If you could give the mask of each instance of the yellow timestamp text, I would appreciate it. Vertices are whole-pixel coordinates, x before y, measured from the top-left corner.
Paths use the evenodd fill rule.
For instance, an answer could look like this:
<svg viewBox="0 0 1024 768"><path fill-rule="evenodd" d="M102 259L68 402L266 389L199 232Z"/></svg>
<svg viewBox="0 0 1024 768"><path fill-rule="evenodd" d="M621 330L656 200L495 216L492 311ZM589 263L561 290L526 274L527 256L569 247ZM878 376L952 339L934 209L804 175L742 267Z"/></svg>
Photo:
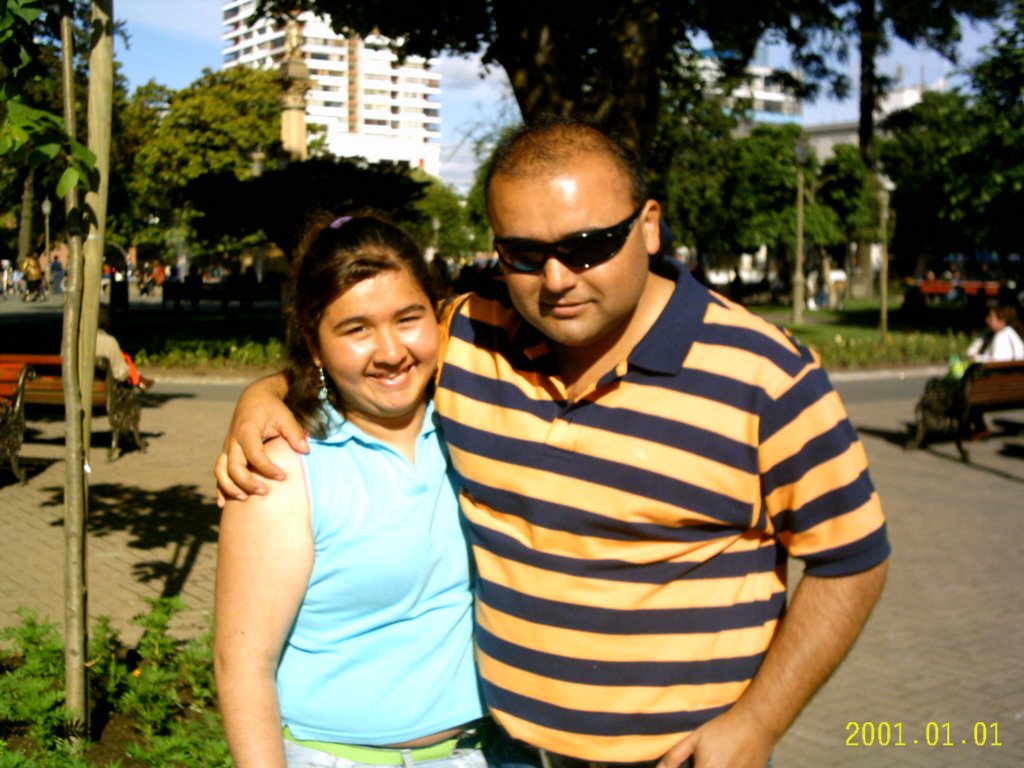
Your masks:
<svg viewBox="0 0 1024 768"><path fill-rule="evenodd" d="M951 748L960 746L981 747L1002 747L999 722L975 722L957 726L948 721L928 721L920 725L913 725L898 721L847 721L846 726L846 747L908 747L919 746Z"/></svg>

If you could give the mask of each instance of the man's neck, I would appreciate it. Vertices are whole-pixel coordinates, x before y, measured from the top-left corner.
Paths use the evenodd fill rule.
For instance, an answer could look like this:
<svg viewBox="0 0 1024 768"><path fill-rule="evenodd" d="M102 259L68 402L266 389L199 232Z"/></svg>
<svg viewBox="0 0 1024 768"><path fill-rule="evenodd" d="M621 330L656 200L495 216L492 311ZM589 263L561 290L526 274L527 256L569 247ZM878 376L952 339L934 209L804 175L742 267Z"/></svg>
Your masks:
<svg viewBox="0 0 1024 768"><path fill-rule="evenodd" d="M623 361L653 326L670 299L675 286L671 280L652 273L635 311L621 327L593 344L582 346L553 345L558 368L566 388L568 399L575 400L587 391L606 373Z"/></svg>

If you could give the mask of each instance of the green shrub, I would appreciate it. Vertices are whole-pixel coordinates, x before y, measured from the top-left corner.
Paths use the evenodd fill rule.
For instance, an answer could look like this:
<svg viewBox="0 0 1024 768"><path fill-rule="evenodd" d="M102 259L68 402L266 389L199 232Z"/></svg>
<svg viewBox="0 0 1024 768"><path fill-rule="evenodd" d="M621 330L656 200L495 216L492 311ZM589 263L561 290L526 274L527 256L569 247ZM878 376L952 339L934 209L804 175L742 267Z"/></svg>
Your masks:
<svg viewBox="0 0 1024 768"><path fill-rule="evenodd" d="M214 706L216 697L212 660L212 629L200 637L181 640L169 635L170 620L184 608L179 597L147 600L148 610L133 620L144 629L136 648L127 649L106 618L99 618L91 634L87 661L92 711L118 714L128 719L139 738L124 744L124 757L148 766L231 766L222 725ZM88 739L73 741L68 737L76 731L64 706L63 648L56 626L25 609L20 610L21 624L3 630L0 637L10 642L10 651L3 656L0 671L0 731L9 741L0 741L0 768L87 768ZM17 752L9 742L17 736Z"/></svg>
<svg viewBox="0 0 1024 768"><path fill-rule="evenodd" d="M962 352L970 342L967 334L948 331L944 332L894 331L884 337L875 329L859 327L821 324L801 326L793 330L795 337L819 354L823 366L827 369L874 368L892 366L923 365L945 363L952 354Z"/></svg>
<svg viewBox="0 0 1024 768"><path fill-rule="evenodd" d="M263 368L280 367L284 353L284 344L278 339L259 341L248 339L193 339L169 339L162 342L156 347L142 347L134 357L139 366L191 368L200 367Z"/></svg>
<svg viewBox="0 0 1024 768"><path fill-rule="evenodd" d="M0 678L0 722L25 725L27 736L46 750L56 749L66 740L68 717L65 710L63 645L56 626L47 620L39 618L36 612L21 608L18 612L22 624L2 630L0 638L11 642L13 657L4 665L9 667Z"/></svg>

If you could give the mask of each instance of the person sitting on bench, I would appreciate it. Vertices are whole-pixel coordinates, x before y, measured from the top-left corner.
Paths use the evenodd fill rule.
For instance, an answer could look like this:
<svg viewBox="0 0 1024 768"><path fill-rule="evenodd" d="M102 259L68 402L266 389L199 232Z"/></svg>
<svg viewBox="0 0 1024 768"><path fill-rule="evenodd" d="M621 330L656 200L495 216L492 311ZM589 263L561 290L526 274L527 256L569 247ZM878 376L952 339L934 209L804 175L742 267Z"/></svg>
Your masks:
<svg viewBox="0 0 1024 768"><path fill-rule="evenodd" d="M1016 308L1009 306L991 306L986 317L987 331L971 342L966 351L966 357L973 362L1005 362L1024 360L1024 327L1019 320Z"/></svg>
<svg viewBox="0 0 1024 768"><path fill-rule="evenodd" d="M145 392L156 382L152 379L141 375L130 356L122 350L119 343L115 337L109 333L110 316L108 307L101 304L97 331L95 357L103 357L108 360L114 381L127 382Z"/></svg>

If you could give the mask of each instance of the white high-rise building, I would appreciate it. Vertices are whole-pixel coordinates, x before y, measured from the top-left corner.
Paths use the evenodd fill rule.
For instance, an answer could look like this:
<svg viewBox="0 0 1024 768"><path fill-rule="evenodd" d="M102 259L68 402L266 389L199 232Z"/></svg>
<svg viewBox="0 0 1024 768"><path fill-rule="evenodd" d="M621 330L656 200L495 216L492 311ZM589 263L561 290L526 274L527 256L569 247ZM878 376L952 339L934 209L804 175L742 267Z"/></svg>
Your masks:
<svg viewBox="0 0 1024 768"><path fill-rule="evenodd" d="M728 105L742 110L745 118L739 132L745 134L753 124L773 124L802 123L802 103L771 78L777 71L768 64L767 48L759 46L752 61L747 65L745 81L734 88L727 98ZM712 89L718 89L716 84L721 68L717 53L710 48L700 52L698 64L706 83L712 84Z"/></svg>
<svg viewBox="0 0 1024 768"><path fill-rule="evenodd" d="M404 161L437 177L440 173L440 73L436 71L436 61L410 56L401 64L381 37L345 38L333 32L328 21L307 12L300 15L302 57L308 69L312 87L307 93L306 123L324 127L327 150L340 157L363 157L372 162L383 160ZM226 0L222 3L223 25L223 67L246 66L277 70L286 57L286 30L263 19L250 26L249 21L257 0Z"/></svg>

